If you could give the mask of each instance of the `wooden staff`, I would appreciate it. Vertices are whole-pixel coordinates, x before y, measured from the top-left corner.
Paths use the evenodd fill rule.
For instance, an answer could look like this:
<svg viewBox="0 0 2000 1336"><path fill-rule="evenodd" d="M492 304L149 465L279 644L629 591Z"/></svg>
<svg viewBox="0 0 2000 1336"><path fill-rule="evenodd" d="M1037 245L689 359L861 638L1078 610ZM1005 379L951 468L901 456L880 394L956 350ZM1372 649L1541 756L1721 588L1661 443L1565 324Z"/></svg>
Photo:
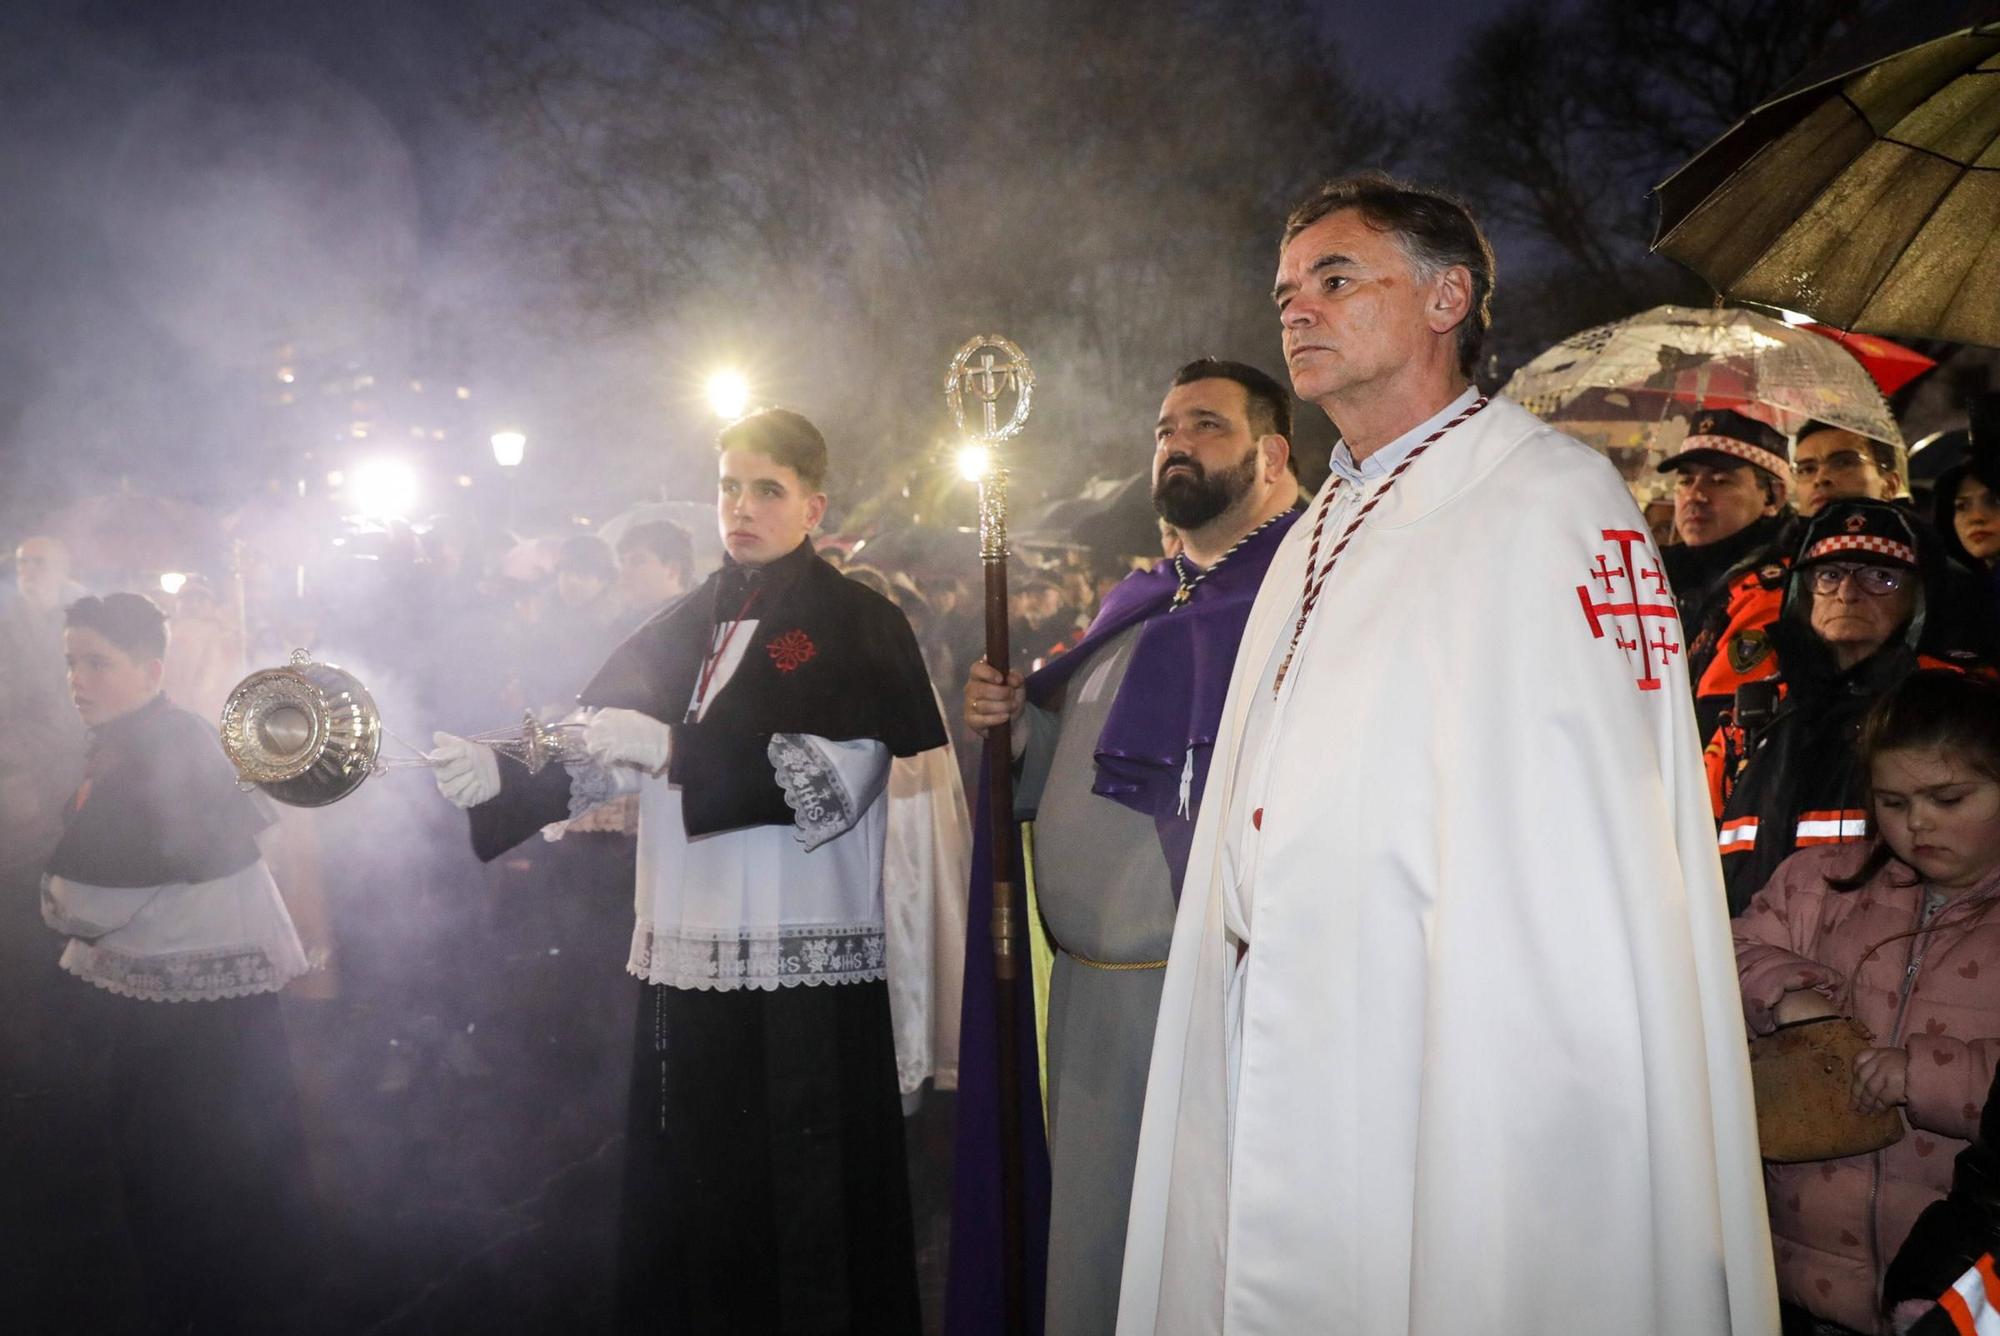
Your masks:
<svg viewBox="0 0 2000 1336"><path fill-rule="evenodd" d="M988 731L986 753L992 907L990 925L994 963L1002 1196L1002 1260L1004 1329L1011 1333L1024 1332L1025 1268L1022 1207L1023 1181L1020 1116L1021 1080L1018 1057L1017 981L1021 962L1012 763L1011 723L1005 720ZM1005 497L1006 475L995 458L980 484L981 538L985 601L986 659L1005 679L1010 663Z"/></svg>
<svg viewBox="0 0 2000 1336"><path fill-rule="evenodd" d="M1021 1105L1017 992L1023 954L1013 793L1011 725L1005 721L988 731L986 756L992 904L990 926L994 962L1002 1213L1003 1328L1010 1333L1026 1332ZM1006 475L997 446L1020 431L1030 411L1034 376L1021 348L1000 335L978 335L958 349L944 383L948 406L961 431L967 430L967 396L980 405L980 425L973 433L984 454L979 474L979 531L985 595L986 659L1004 678L1009 669L1006 504ZM1017 396L1012 413L1002 421L997 402L1008 389Z"/></svg>

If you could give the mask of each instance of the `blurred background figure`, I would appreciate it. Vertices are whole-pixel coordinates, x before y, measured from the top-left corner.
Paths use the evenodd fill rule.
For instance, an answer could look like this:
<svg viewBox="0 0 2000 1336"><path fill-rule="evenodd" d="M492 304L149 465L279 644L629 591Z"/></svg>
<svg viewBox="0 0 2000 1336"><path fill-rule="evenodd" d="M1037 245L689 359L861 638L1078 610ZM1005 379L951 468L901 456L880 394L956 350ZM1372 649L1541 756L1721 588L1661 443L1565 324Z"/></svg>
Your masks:
<svg viewBox="0 0 2000 1336"><path fill-rule="evenodd" d="M688 533L672 521L658 520L633 525L619 537L616 547L618 589L627 622L642 621L660 611L669 602L685 593L693 584L693 549Z"/></svg>
<svg viewBox="0 0 2000 1336"><path fill-rule="evenodd" d="M71 576L71 558L67 547L58 539L46 536L34 536L26 539L17 547L15 554L17 592L23 602L37 613L44 616L58 615L63 608L86 592Z"/></svg>
<svg viewBox="0 0 2000 1336"><path fill-rule="evenodd" d="M593 535L573 535L561 543L556 566L556 591L561 605L577 625L607 628L618 619L620 611L617 586L619 571L617 561L608 545Z"/></svg>
<svg viewBox="0 0 2000 1336"><path fill-rule="evenodd" d="M0 863L36 866L54 839L60 809L80 774L84 733L69 705L62 647L62 609L87 591L71 578L70 554L63 542L49 536L31 536L16 546L13 588L0 592L0 727L5 727L8 743L0 749Z"/></svg>
<svg viewBox="0 0 2000 1336"><path fill-rule="evenodd" d="M177 592L168 595L170 636L164 681L167 697L213 725L218 720L227 695L246 673L245 637L235 598L222 596L208 577L189 574Z"/></svg>
<svg viewBox="0 0 2000 1336"><path fill-rule="evenodd" d="M1967 459L1942 473L1935 484L1933 518L1948 550L1979 577L1979 591L1993 617L2000 620L2000 440L1989 441L1973 440Z"/></svg>

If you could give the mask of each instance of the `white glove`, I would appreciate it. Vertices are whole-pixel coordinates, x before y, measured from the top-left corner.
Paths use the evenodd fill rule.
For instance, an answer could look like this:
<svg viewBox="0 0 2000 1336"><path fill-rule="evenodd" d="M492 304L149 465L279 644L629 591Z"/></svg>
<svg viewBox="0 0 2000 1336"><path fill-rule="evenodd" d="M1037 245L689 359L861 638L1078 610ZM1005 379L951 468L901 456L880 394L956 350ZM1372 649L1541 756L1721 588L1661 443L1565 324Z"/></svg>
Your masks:
<svg viewBox="0 0 2000 1336"><path fill-rule="evenodd" d="M583 734L584 745L591 758L601 765L629 765L652 774L660 774L665 770L670 755L671 731L668 726L641 712L618 708L605 708L597 711L588 721Z"/></svg>
<svg viewBox="0 0 2000 1336"><path fill-rule="evenodd" d="M501 786L497 755L492 748L449 733L438 732L433 735L435 750L427 756L440 792L449 801L462 808L469 808L488 801L499 794Z"/></svg>

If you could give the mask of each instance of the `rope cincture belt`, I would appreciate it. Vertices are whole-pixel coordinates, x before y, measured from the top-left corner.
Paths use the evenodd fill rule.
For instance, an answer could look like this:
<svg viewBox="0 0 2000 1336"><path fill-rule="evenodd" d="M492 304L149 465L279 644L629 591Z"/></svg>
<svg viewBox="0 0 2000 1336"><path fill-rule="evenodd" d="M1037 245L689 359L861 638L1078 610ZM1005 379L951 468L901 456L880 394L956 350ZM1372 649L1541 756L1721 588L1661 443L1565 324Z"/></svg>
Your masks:
<svg viewBox="0 0 2000 1336"><path fill-rule="evenodd" d="M1157 970L1166 968L1167 960L1132 962L1112 962L1100 961L1083 955L1057 943L1055 949L1081 964L1094 969L1116 972Z"/></svg>

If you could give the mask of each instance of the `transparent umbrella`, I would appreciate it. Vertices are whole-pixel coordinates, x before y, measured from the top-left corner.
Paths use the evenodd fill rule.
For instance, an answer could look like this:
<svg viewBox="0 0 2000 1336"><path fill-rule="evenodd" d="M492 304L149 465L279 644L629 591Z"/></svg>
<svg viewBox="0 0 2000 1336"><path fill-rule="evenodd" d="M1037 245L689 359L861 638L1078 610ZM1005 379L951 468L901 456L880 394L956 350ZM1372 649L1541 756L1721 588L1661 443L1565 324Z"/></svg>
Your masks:
<svg viewBox="0 0 2000 1336"><path fill-rule="evenodd" d="M1648 463L1676 445L1688 415L1700 408L1735 408L1792 436L1809 421L1824 422L1902 448L1903 440L1884 398L1860 362L1831 339L1746 310L1663 306L1567 337L1523 367L1507 383L1503 393L1536 414L1613 453L1629 480L1640 480Z"/></svg>

